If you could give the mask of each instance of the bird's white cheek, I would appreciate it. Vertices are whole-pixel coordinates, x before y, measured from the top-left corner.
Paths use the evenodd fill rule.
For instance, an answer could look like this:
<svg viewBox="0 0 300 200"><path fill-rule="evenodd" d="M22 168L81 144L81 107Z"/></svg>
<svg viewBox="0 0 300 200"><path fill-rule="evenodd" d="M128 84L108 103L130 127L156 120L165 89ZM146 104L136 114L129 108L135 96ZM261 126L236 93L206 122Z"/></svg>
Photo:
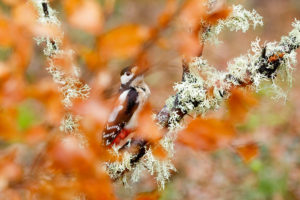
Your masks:
<svg viewBox="0 0 300 200"><path fill-rule="evenodd" d="M132 74L128 76L125 74L121 76L121 83L124 84L125 84L129 82L133 76L133 74Z"/></svg>
<svg viewBox="0 0 300 200"><path fill-rule="evenodd" d="M123 106L122 105L118 105L120 106L116 107L110 115L108 121L109 122L113 122L116 118L118 114L123 108Z"/></svg>

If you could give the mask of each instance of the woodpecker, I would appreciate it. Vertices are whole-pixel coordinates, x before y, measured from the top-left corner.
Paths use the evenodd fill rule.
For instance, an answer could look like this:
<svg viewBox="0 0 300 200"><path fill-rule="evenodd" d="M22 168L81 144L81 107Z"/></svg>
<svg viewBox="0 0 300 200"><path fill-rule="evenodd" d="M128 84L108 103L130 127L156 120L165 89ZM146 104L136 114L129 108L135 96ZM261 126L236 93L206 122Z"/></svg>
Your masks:
<svg viewBox="0 0 300 200"><path fill-rule="evenodd" d="M137 119L140 111L147 100L150 94L150 89L144 81L143 72L136 66L130 66L123 69L120 74L120 78L121 84L119 92L119 96L115 105L111 113L105 126L102 134L102 138L105 146L110 147L114 145L121 147L129 142L128 141L132 135L137 125Z"/></svg>

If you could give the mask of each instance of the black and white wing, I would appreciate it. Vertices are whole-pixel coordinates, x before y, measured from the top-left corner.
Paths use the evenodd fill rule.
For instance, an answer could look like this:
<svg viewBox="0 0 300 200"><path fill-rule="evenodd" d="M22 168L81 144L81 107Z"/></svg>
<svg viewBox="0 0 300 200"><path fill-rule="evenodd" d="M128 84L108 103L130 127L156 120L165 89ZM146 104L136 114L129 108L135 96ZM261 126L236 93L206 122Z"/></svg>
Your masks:
<svg viewBox="0 0 300 200"><path fill-rule="evenodd" d="M119 97L116 105L111 113L104 129L102 137L104 142L104 145L109 146L115 143L115 140L120 133L124 127L130 120L137 108L139 103L137 101L138 97L138 93L135 89L131 87L126 90L123 91Z"/></svg>

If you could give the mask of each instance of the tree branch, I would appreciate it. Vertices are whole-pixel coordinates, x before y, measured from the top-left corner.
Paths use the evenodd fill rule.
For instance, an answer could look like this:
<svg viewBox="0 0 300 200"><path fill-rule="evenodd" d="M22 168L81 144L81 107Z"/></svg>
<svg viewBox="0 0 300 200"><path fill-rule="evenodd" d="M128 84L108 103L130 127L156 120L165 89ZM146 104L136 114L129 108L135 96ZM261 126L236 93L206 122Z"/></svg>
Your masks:
<svg viewBox="0 0 300 200"><path fill-rule="evenodd" d="M287 37L283 37L282 41L276 46L272 49L268 49L268 46L261 48L261 52L259 57L252 63L248 63L248 68L244 71L247 73L242 76L246 77L242 80L238 77L236 77L232 74L226 73L223 80L224 83L229 83L230 87L226 87L225 90L218 90L219 95L225 100L230 95L229 92L233 86L243 86L252 85L254 82L255 76L259 75L262 79L266 79L273 80L277 76L278 70L281 65L286 64L286 57L292 52L299 48L300 44L300 30L299 21L294 23L298 25ZM174 95L175 99L174 103L169 108L166 104L158 114L156 118L158 122L162 127L166 128L170 128L171 123L170 120L171 113L176 113L177 117L176 119L178 123L183 119L185 115L192 111L192 109L183 109L178 100L178 98L181 94L179 92ZM189 70L187 70L187 64L184 59L182 63L183 71L183 77L188 74L189 74ZM196 101L192 99L187 100L194 104L194 108L198 107L204 101ZM257 67L253 72L252 66L254 62ZM204 88L208 94L209 88ZM267 56L267 50L270 53Z"/></svg>

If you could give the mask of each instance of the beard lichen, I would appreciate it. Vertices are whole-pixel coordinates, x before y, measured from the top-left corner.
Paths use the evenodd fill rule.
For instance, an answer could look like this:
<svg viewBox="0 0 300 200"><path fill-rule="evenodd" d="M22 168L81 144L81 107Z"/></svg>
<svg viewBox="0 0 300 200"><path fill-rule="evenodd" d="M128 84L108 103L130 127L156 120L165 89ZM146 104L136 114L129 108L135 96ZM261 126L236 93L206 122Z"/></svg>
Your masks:
<svg viewBox="0 0 300 200"><path fill-rule="evenodd" d="M255 10L249 11L243 8L243 6L239 5L233 5L232 8L232 12L229 17L223 20L218 20L218 22L215 26L208 25L207 31L205 31L202 35L202 40L204 41L208 41L213 43L216 44L220 43L222 41L219 41L217 36L222 32L224 28L228 28L231 31L240 31L245 32L252 26L254 30L258 25L263 27L263 19ZM206 27L205 22L203 22Z"/></svg>

